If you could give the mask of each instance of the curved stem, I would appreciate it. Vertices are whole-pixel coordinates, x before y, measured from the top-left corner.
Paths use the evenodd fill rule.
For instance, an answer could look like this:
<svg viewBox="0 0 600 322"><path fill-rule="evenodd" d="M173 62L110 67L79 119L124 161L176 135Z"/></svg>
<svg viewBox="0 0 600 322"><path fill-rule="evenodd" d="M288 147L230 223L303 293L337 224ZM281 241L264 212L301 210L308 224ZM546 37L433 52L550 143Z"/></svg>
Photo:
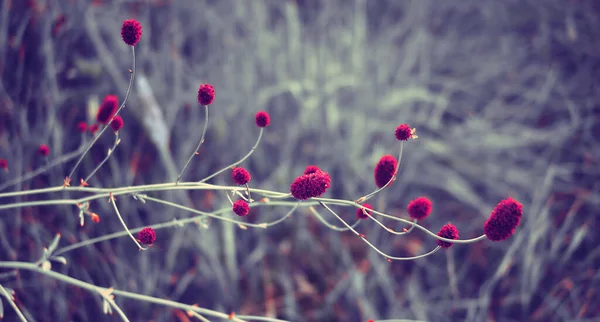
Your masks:
<svg viewBox="0 0 600 322"><path fill-rule="evenodd" d="M194 156L198 154L199 153L198 151L205 140L205 135L207 130L209 117L208 111L209 111L208 105L205 105L205 120L204 127L201 138L196 148L187 161L178 176L176 180L176 184L180 182L181 178L189 165Z"/></svg>
<svg viewBox="0 0 600 322"><path fill-rule="evenodd" d="M90 180L93 175L100 169L112 154L116 148L119 143L120 143L119 132L115 132L115 141L113 145L109 150L106 156L86 178L85 178L83 182L86 183Z"/></svg>
<svg viewBox="0 0 600 322"><path fill-rule="evenodd" d="M394 173L388 182L382 187L360 198L356 200L356 202L361 204L365 202L369 199L371 198L379 192L388 187L396 178L400 165L402 157L403 151L404 142L402 141L401 140L400 148L399 157L398 155L398 160Z"/></svg>
<svg viewBox="0 0 600 322"><path fill-rule="evenodd" d="M246 160L256 149L260 142L264 131L264 128L260 128L259 136L258 137L256 142L252 148L243 158L236 162L226 167L225 167L218 171L199 181L201 183L203 183L212 178L220 174L225 171L234 167Z"/></svg>
<svg viewBox="0 0 600 322"><path fill-rule="evenodd" d="M27 320L14 302L11 296L1 284L0 285L0 291L1 291L3 296L4 296L16 313L20 320L20 321L25 322L27 322Z"/></svg>
<svg viewBox="0 0 600 322"><path fill-rule="evenodd" d="M146 248L142 247L132 234L125 223L120 213L116 204L115 199L112 195L110 198L110 202L111 202L116 213L119 219L125 230L134 242L139 248L141 250L146 250Z"/></svg>
<svg viewBox="0 0 600 322"><path fill-rule="evenodd" d="M109 125L115 117L120 113L125 106L131 92L132 87L135 75L136 66L135 51L135 47L130 45L132 54L132 68L130 72L130 79L126 95L121 105L117 111L110 120L108 123ZM94 136L93 140L87 147L83 153L80 157L70 173L69 172L68 178L72 178L74 173L84 158L91 148L97 141L106 130L109 126L104 126L100 131L98 135Z"/></svg>
<svg viewBox="0 0 600 322"><path fill-rule="evenodd" d="M342 231L347 231L353 228L357 227L360 222L360 220L358 220L352 225L347 228L341 228L331 224L326 221L318 212L315 208L311 206L309 209L316 218L327 227L335 231L344 232Z"/></svg>

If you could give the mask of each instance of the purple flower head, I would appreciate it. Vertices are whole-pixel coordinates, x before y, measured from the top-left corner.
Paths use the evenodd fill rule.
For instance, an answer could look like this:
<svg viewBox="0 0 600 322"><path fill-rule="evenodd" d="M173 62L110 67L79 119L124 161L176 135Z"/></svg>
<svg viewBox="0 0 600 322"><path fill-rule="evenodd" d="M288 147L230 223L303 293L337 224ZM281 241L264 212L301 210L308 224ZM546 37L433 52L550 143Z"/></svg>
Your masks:
<svg viewBox="0 0 600 322"><path fill-rule="evenodd" d="M374 170L374 177L377 187L381 188L386 185L393 176L396 169L397 163L396 159L390 155L383 155L377 164Z"/></svg>
<svg viewBox="0 0 600 322"><path fill-rule="evenodd" d="M437 236L449 239L458 239L459 237L459 232L455 225L448 223L441 228L437 235ZM443 248L447 248L452 247L453 243L440 240L437 240L437 244L441 247Z"/></svg>
<svg viewBox="0 0 600 322"><path fill-rule="evenodd" d="M432 202L426 197L418 197L410 202L407 207L407 211L410 217L416 219L421 220L426 218L431 213L432 207Z"/></svg>
<svg viewBox="0 0 600 322"><path fill-rule="evenodd" d="M522 215L522 204L510 197L508 197L497 204L484 224L484 233L491 241L499 241L507 239L514 233L516 228L519 226Z"/></svg>

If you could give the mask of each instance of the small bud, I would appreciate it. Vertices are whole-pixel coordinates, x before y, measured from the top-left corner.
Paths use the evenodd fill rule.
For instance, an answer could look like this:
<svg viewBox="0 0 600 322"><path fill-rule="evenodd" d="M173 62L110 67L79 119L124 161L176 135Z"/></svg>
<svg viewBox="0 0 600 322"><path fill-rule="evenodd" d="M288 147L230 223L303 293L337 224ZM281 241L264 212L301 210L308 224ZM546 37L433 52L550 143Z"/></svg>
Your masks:
<svg viewBox="0 0 600 322"><path fill-rule="evenodd" d="M93 136L99 129L99 128L98 124L93 124L89 127L89 131Z"/></svg>
<svg viewBox="0 0 600 322"><path fill-rule="evenodd" d="M371 212L365 209L361 208L357 208L356 213L356 217L359 219L367 219L370 217L366 214L368 213L370 216ZM364 207L371 210L373 209L371 205L367 203L366 203L362 205Z"/></svg>
<svg viewBox="0 0 600 322"><path fill-rule="evenodd" d="M239 216L246 216L249 212L249 206L247 202L243 200L240 199L240 200L235 201L232 206L232 208L233 212Z"/></svg>
<svg viewBox="0 0 600 322"><path fill-rule="evenodd" d="M82 121L77 124L77 126L78 132L83 133L85 133L87 131L88 127L87 123L84 121Z"/></svg>
<svg viewBox="0 0 600 322"><path fill-rule="evenodd" d="M415 129L411 129L408 125L409 124L402 124L397 127L395 131L395 135L396 139L402 141L406 141L412 138L415 131Z"/></svg>
<svg viewBox="0 0 600 322"><path fill-rule="evenodd" d="M410 202L407 207L407 211L410 217L420 220L425 219L431 213L432 207L432 202L426 197L418 197Z"/></svg>
<svg viewBox="0 0 600 322"><path fill-rule="evenodd" d="M142 33L142 28L141 24L137 21L133 19L129 19L124 21L121 29L121 35L123 40L127 45L131 46L135 46L139 41L141 37Z"/></svg>
<svg viewBox="0 0 600 322"><path fill-rule="evenodd" d="M441 228L437 235L444 238L451 239L458 239L459 237L459 232L455 225L448 223ZM453 243L440 240L437 240L437 244L441 247L443 248L447 248L452 247Z"/></svg>
<svg viewBox="0 0 600 322"><path fill-rule="evenodd" d="M232 178L236 184L240 185L244 185L248 183L251 179L251 175L250 174L245 168L241 167L235 167L232 171Z"/></svg>
<svg viewBox="0 0 600 322"><path fill-rule="evenodd" d="M199 104L204 106L209 105L214 101L215 93L215 91L213 85L209 84L201 84L199 87L198 92L198 96L197 96Z"/></svg>
<svg viewBox="0 0 600 322"><path fill-rule="evenodd" d="M265 111L259 111L255 116L255 121L257 126L261 128L267 127L270 123L270 118L269 114Z"/></svg>
<svg viewBox="0 0 600 322"><path fill-rule="evenodd" d="M141 230L138 234L138 239L142 244L147 245L151 245L155 242L156 238L156 234L153 228L147 227Z"/></svg>
<svg viewBox="0 0 600 322"><path fill-rule="evenodd" d="M50 152L50 150L48 146L44 144L41 144L38 148L38 154L45 157L46 156L48 156Z"/></svg>
<svg viewBox="0 0 600 322"><path fill-rule="evenodd" d="M117 116L111 121L110 125L112 129L116 132L117 132L123 127L124 123L124 122L121 116Z"/></svg>

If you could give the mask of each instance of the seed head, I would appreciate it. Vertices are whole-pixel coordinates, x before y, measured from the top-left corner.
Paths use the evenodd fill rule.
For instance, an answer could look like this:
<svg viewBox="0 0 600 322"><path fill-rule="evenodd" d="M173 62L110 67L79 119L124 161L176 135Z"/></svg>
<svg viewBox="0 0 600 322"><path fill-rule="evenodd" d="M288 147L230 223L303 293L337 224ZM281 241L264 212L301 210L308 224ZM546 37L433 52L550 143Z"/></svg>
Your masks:
<svg viewBox="0 0 600 322"><path fill-rule="evenodd" d="M270 123L270 117L268 113L264 111L260 111L256 114L255 118L256 124L257 126L262 128L267 127Z"/></svg>
<svg viewBox="0 0 600 322"><path fill-rule="evenodd" d="M411 138L412 138L415 130L410 128L407 124L401 124L396 128L395 133L396 139L402 141L406 141Z"/></svg>
<svg viewBox="0 0 600 322"><path fill-rule="evenodd" d="M305 200L314 197L320 196L326 192L326 189L330 187L331 180L330 176L326 172L319 170L308 174L304 174L296 178L290 186L290 190L293 197L300 200Z"/></svg>
<svg viewBox="0 0 600 322"><path fill-rule="evenodd" d="M2 158L0 160L0 169L4 169L6 172L8 169L8 163L6 159Z"/></svg>
<svg viewBox="0 0 600 322"><path fill-rule="evenodd" d="M240 200L235 201L232 206L232 208L233 212L239 216L246 216L249 212L249 206L247 202L243 200L240 199Z"/></svg>
<svg viewBox="0 0 600 322"><path fill-rule="evenodd" d="M409 216L415 219L421 220L426 218L431 213L432 207L432 202L426 197L418 197L413 200L408 204L407 209Z"/></svg>
<svg viewBox="0 0 600 322"><path fill-rule="evenodd" d="M199 86L198 93L198 101L200 105L209 105L213 102L215 95L215 91L213 85L209 84L202 84Z"/></svg>
<svg viewBox="0 0 600 322"><path fill-rule="evenodd" d="M86 122L84 121L82 121L77 124L77 128L80 133L85 133L87 130L88 126Z"/></svg>
<svg viewBox="0 0 600 322"><path fill-rule="evenodd" d="M89 128L89 132L93 134L92 135L96 133L97 132L99 128L98 124L92 124Z"/></svg>
<svg viewBox="0 0 600 322"><path fill-rule="evenodd" d="M519 226L522 215L522 204L510 197L503 200L496 205L489 217L484 224L484 233L491 241L499 241L504 240L511 236L515 231L515 229Z"/></svg>
<svg viewBox="0 0 600 322"><path fill-rule="evenodd" d="M155 242L156 238L156 234L154 229L149 227L146 227L141 230L138 234L138 241L145 245L151 245Z"/></svg>
<svg viewBox="0 0 600 322"><path fill-rule="evenodd" d="M48 146L44 144L41 144L38 148L38 154L42 156L48 156L50 152L50 150Z"/></svg>
<svg viewBox="0 0 600 322"><path fill-rule="evenodd" d="M123 40L127 45L134 46L138 43L141 37L142 33L142 27L140 23L134 19L124 20L121 31L121 35Z"/></svg>
<svg viewBox="0 0 600 322"><path fill-rule="evenodd" d="M369 210L364 210L360 208L357 208L356 213L357 218L360 219L366 219L370 217L368 215L364 213L366 211L369 215L373 212L367 211ZM373 209L371 205L367 203L366 203L361 205L365 207L366 208L371 210Z"/></svg>
<svg viewBox="0 0 600 322"><path fill-rule="evenodd" d="M459 232L455 225L448 223L441 228L437 235L437 236L449 239L458 239L459 237ZM437 244L441 247L443 248L447 248L452 247L453 243L440 240L437 240Z"/></svg>
<svg viewBox="0 0 600 322"><path fill-rule="evenodd" d="M251 179L251 175L250 174L245 168L241 167L237 167L232 170L232 178L236 184L240 185L244 185L248 183Z"/></svg>
<svg viewBox="0 0 600 322"><path fill-rule="evenodd" d="M397 163L396 159L390 155L383 155L377 164L374 170L374 177L377 187L381 188L387 184L389 180L391 180L393 176L396 169Z"/></svg>
<svg viewBox="0 0 600 322"><path fill-rule="evenodd" d="M113 120L110 125L112 129L116 132L117 132L123 127L124 123L124 122L121 116L116 116Z"/></svg>
<svg viewBox="0 0 600 322"><path fill-rule="evenodd" d="M96 117L98 123L106 125L116 113L118 109L118 98L114 95L106 95L101 104L98 110Z"/></svg>

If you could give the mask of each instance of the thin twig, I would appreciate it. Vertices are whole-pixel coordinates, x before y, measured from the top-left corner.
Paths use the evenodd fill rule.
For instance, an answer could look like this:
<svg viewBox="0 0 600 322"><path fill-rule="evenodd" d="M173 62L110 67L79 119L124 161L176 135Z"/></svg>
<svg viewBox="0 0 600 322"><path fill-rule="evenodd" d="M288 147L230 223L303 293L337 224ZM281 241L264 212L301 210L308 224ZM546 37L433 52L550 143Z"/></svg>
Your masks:
<svg viewBox="0 0 600 322"><path fill-rule="evenodd" d="M12 297L0 283L0 290L9 303L15 311L22 322L27 322L27 320L23 314L21 312L14 301L13 301Z"/></svg>
<svg viewBox="0 0 600 322"><path fill-rule="evenodd" d="M205 111L205 120L204 127L201 138L196 148L187 161L178 176L175 183L179 183L184 173L195 155L199 154L199 150L202 144L204 143L205 139L205 135L207 130L209 118L209 112L208 114L209 109L208 105L204 105Z"/></svg>
<svg viewBox="0 0 600 322"><path fill-rule="evenodd" d="M112 195L109 199L112 204L115 211L119 219L125 230L129 235L131 238L139 248L141 250L146 250L146 248L142 247L133 235L132 235L124 221L120 213L116 204L115 199Z"/></svg>

